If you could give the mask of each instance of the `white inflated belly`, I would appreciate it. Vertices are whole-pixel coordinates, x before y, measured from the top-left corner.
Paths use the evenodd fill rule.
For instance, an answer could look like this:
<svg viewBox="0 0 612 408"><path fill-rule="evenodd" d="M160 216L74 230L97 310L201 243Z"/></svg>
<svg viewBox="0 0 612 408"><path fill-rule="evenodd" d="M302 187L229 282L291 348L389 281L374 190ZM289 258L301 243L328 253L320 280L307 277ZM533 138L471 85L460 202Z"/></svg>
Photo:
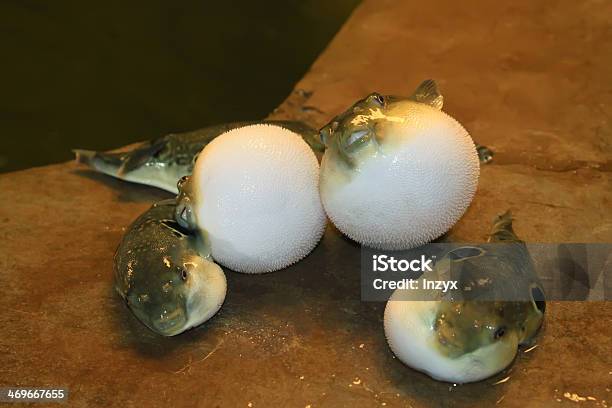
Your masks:
<svg viewBox="0 0 612 408"><path fill-rule="evenodd" d="M194 171L194 190L197 223L210 240L213 258L223 265L240 272L260 273L280 269L300 260L314 248L322 235L326 219L318 192L319 165L313 152L300 136L295 133L277 126L255 125L232 130L218 137L205 148L198 158Z"/></svg>
<svg viewBox="0 0 612 408"><path fill-rule="evenodd" d="M433 120L426 116L422 120L423 126L403 126L403 135L396 136L393 144L383 144L378 154L361 161L349 177L338 173L343 172L342 167L328 164L330 157L326 153L321 166L326 180L321 185L321 193L326 212L337 227L352 239L369 246L382 249L406 249L424 244L438 237L450 229L464 213L473 198L477 185L479 170L478 158L471 138L458 122L447 115L432 108L424 107L418 115L433 115Z"/></svg>
<svg viewBox="0 0 612 408"><path fill-rule="evenodd" d="M436 333L432 328L439 302L431 301L405 301L406 295L405 291L396 290L386 305L384 320L384 330L389 345L394 354L405 364L438 380L455 383L464 383L478 381L489 377L499 372L511 363L516 352L516 341L509 341L492 344L481 348L475 351L453 359L440 354L433 345L436 340Z"/></svg>

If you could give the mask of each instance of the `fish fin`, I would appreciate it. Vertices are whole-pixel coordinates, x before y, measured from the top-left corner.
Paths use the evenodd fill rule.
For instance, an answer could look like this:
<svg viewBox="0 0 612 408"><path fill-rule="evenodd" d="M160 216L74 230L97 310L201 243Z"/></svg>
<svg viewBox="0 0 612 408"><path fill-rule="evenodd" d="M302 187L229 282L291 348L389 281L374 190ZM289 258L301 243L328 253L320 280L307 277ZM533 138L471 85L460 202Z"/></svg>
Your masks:
<svg viewBox="0 0 612 408"><path fill-rule="evenodd" d="M531 285L530 289L531 297L533 301L540 313L544 314L546 309L546 296L544 291L541 285L536 283Z"/></svg>
<svg viewBox="0 0 612 408"><path fill-rule="evenodd" d="M72 151L75 155L75 159L77 163L85 164L91 168L102 173L116 177L119 169L122 165L123 161L124 153L111 153L99 152L91 150L77 149L72 149Z"/></svg>
<svg viewBox="0 0 612 408"><path fill-rule="evenodd" d="M505 213L499 214L495 217L494 222L495 224L502 223L509 225L511 228L513 220L511 209L510 211L509 209L504 212Z"/></svg>
<svg viewBox="0 0 612 408"><path fill-rule="evenodd" d="M85 164L89 166L94 167L94 160L101 160L109 164L120 166L122 154L118 153L105 153L91 150L79 149L72 149L72 151L75 155L75 159L77 163Z"/></svg>
<svg viewBox="0 0 612 408"><path fill-rule="evenodd" d="M143 143L143 144L125 155L125 159L119 169L118 174L120 177L140 167L147 162L155 155L165 148L168 142L167 137L162 137L154 140Z"/></svg>
<svg viewBox="0 0 612 408"><path fill-rule="evenodd" d="M496 216L493 222L493 226L489 235L488 242L500 242L504 241L509 242L522 242L516 235L513 229L513 219L511 211L508 210L502 214Z"/></svg>
<svg viewBox="0 0 612 408"><path fill-rule="evenodd" d="M423 103L431 106L437 109L441 110L443 105L443 97L439 91L437 84L434 80L430 79L423 81L409 98L410 99L416 102Z"/></svg>
<svg viewBox="0 0 612 408"><path fill-rule="evenodd" d="M480 163L486 164L490 163L493 159L494 153L491 149L485 146L476 143L476 149L479 159Z"/></svg>
<svg viewBox="0 0 612 408"><path fill-rule="evenodd" d="M74 152L75 157L75 161L78 163L89 165L89 164L93 159L95 156L97 152L96 151L80 149L72 149L73 154Z"/></svg>

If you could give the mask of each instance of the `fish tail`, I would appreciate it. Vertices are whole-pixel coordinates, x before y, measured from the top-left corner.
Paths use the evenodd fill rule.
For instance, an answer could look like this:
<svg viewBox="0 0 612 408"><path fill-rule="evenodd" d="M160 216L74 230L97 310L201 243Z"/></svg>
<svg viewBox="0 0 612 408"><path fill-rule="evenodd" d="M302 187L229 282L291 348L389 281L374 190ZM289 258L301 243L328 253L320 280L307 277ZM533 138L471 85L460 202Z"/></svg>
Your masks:
<svg viewBox="0 0 612 408"><path fill-rule="evenodd" d="M76 162L84 164L93 169L102 173L115 177L120 177L121 169L124 161L123 158L124 154L120 153L106 153L89 150L79 149L74 149L72 150L75 155Z"/></svg>
<svg viewBox="0 0 612 408"><path fill-rule="evenodd" d="M489 236L488 242L515 241L520 243L520 240L515 233L512 226L513 220L512 214L510 210L508 210L502 214L497 215L494 220L490 235Z"/></svg>

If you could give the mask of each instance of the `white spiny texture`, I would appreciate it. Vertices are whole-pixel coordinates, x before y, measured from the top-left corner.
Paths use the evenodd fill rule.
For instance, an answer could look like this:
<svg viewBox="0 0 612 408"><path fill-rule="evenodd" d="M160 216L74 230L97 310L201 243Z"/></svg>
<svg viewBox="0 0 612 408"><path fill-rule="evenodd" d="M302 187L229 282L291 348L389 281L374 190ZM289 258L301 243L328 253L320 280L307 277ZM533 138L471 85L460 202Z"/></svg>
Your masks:
<svg viewBox="0 0 612 408"><path fill-rule="evenodd" d="M443 112L425 105L415 103L407 114L405 123L394 127L393 143L386 143L390 138L383 135L379 142L383 151L359 162L348 178L335 174L339 166L329 165L330 155L326 152L321 167L321 199L328 216L338 229L355 241L377 249L396 250L412 248L429 242L445 233L457 222L467 209L476 191L479 174L479 162L473 141L465 129L454 119Z"/></svg>
<svg viewBox="0 0 612 408"><path fill-rule="evenodd" d="M446 357L436 349L435 344L437 335L434 328L439 301L409 300L411 296L411 289L397 289L387 303L384 315L384 329L388 344L395 355L405 364L432 377L437 380L455 383L468 383L482 380L499 372L508 366L513 360L517 352L518 342L515 337L485 346L455 358Z"/></svg>
<svg viewBox="0 0 612 408"><path fill-rule="evenodd" d="M298 261L311 252L322 236L326 221L318 191L319 165L313 152L298 134L278 126L266 125L252 125L228 131L219 136L206 146L198 158L193 173L195 212L198 226L210 241L212 255L216 262L236 271L250 273L260 273L278 270Z"/></svg>

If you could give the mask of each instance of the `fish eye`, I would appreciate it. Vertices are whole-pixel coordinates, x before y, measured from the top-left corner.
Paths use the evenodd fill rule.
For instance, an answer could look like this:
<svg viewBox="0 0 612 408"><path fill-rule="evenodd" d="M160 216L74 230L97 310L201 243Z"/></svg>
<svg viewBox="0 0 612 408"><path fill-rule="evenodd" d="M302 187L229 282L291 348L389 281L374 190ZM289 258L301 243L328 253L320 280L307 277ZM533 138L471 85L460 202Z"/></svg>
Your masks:
<svg viewBox="0 0 612 408"><path fill-rule="evenodd" d="M375 93L374 95L373 93L373 98L380 106L384 106L385 100L383 96L377 93Z"/></svg>
<svg viewBox="0 0 612 408"><path fill-rule="evenodd" d="M182 269L181 272L181 279L184 281L186 281L188 277L188 272L184 269Z"/></svg>
<svg viewBox="0 0 612 408"><path fill-rule="evenodd" d="M189 179L189 176L182 176L177 183L177 186L178 190L182 190L181 189L184 185Z"/></svg>
<svg viewBox="0 0 612 408"><path fill-rule="evenodd" d="M503 326L501 326L496 329L493 336L495 340L498 340L504 336L506 332L506 328Z"/></svg>

